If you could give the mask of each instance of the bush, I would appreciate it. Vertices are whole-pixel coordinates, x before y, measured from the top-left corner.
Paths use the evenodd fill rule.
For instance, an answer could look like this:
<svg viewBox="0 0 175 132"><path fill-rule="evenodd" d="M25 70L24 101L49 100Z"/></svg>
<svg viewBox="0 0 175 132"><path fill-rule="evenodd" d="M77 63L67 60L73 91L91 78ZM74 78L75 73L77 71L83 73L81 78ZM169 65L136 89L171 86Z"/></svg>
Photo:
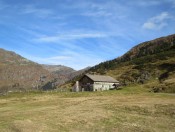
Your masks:
<svg viewBox="0 0 175 132"><path fill-rule="evenodd" d="M7 95L8 93L9 87L7 86L1 86L0 89L0 95Z"/></svg>

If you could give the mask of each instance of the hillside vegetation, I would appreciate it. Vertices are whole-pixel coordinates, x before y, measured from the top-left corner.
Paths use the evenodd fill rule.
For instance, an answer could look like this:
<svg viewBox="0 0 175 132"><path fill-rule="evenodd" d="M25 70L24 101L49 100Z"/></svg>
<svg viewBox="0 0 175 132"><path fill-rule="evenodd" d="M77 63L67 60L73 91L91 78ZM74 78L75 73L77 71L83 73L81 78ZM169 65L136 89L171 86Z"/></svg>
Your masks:
<svg viewBox="0 0 175 132"><path fill-rule="evenodd" d="M46 70L42 68L42 66L23 57L13 52L4 50L5 49L0 49L0 94L3 93L5 93L7 91L13 91L17 90L24 91L28 90L41 88L41 86L43 86L48 82L53 79L52 75Z"/></svg>
<svg viewBox="0 0 175 132"><path fill-rule="evenodd" d="M142 43L132 48L132 49L122 56L116 59L108 61L101 63L100 64L93 67L89 70L86 72L89 73L94 74L109 75L115 78L120 81L122 85L137 84L141 84L155 92L160 92L158 91L167 92L175 92L175 35L171 35L169 36L160 38L150 41ZM76 78L75 77L74 81L70 82L63 86L63 87L70 86L74 83L75 80L79 79L81 76L80 76Z"/></svg>

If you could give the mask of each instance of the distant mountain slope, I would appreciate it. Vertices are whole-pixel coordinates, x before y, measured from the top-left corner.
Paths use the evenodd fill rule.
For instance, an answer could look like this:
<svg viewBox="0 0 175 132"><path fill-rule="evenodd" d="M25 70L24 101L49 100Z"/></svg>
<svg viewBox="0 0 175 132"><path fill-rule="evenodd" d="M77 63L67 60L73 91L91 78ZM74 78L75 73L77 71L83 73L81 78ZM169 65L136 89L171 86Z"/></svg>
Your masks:
<svg viewBox="0 0 175 132"><path fill-rule="evenodd" d="M148 87L153 89L154 90L170 92L175 92L175 38L175 34L166 37L162 37L154 40L142 43L132 48L132 49L122 56L113 60L107 61L93 67L87 71L88 73L95 74L104 74L109 75L115 78L120 81L123 85L127 85L135 83L140 84L144 84L145 87ZM80 76L74 79L75 80L76 80L81 77ZM68 82L66 85L70 85Z"/></svg>
<svg viewBox="0 0 175 132"><path fill-rule="evenodd" d="M81 70L79 70L77 71L69 67L61 65L42 65L42 67L50 72L51 72L51 75L52 73L56 81L57 86L59 86L63 84L67 81L71 80L72 79L76 76L80 75L90 68L90 67L85 68Z"/></svg>
<svg viewBox="0 0 175 132"><path fill-rule="evenodd" d="M61 74L65 74L74 72L77 71L69 67L61 65L42 65L43 68L53 73Z"/></svg>
<svg viewBox="0 0 175 132"><path fill-rule="evenodd" d="M30 89L36 89L43 85L49 81L53 79L52 75L40 65L36 63L26 59L17 54L13 52L4 50L5 49L0 49L0 89L7 89L12 90L19 89L23 90Z"/></svg>

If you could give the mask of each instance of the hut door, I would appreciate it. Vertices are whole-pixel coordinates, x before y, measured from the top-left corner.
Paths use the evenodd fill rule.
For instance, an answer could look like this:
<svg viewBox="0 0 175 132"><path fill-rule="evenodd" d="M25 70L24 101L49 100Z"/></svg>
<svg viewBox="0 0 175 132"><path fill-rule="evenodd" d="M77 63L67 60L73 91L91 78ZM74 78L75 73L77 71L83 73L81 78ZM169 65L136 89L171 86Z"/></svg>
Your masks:
<svg viewBox="0 0 175 132"><path fill-rule="evenodd" d="M87 91L91 91L91 87L90 83L87 83Z"/></svg>

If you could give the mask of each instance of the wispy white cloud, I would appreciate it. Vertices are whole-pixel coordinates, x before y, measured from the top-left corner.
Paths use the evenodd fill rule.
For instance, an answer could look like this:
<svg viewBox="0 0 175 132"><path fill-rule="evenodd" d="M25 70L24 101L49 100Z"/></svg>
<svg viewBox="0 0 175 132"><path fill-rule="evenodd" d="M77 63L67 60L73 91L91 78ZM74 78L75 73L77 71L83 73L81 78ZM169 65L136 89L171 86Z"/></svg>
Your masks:
<svg viewBox="0 0 175 132"><path fill-rule="evenodd" d="M55 62L56 63L55 59L56 60L58 60L56 61L61 60L69 60L73 58L70 56L55 56L53 57L47 58L47 60L50 60Z"/></svg>
<svg viewBox="0 0 175 132"><path fill-rule="evenodd" d="M29 58L34 61L38 62L42 64L50 64L54 65L61 64L60 62L64 62L68 61L72 59L72 57L68 56L64 55L66 56L61 55L60 56L56 56L44 58L45 57L41 58L43 57L33 57L35 56L29 57Z"/></svg>
<svg viewBox="0 0 175 132"><path fill-rule="evenodd" d="M129 2L130 5L141 6L149 6L158 5L163 1L161 0L145 0L147 1L143 0L137 0Z"/></svg>
<svg viewBox="0 0 175 132"><path fill-rule="evenodd" d="M132 1L128 1L126 4L134 6L144 6L142 7L154 6L161 5L167 3L172 5L173 7L175 3L175 1L173 0L136 0Z"/></svg>
<svg viewBox="0 0 175 132"><path fill-rule="evenodd" d="M34 39L35 41L40 42L56 42L60 40L74 40L78 39L91 38L100 38L107 37L108 35L104 33L77 33L73 34L69 33L71 34L63 34L52 36L45 36L38 38Z"/></svg>
<svg viewBox="0 0 175 132"><path fill-rule="evenodd" d="M86 12L80 15L86 16L95 17L103 17L103 16L107 17L112 16L112 13L104 11L96 11L90 12L91 11L87 12Z"/></svg>
<svg viewBox="0 0 175 132"><path fill-rule="evenodd" d="M25 8L21 10L23 10L22 13L23 14L32 14L42 18L49 17L47 16L53 15L53 11L49 9L39 8L38 8L33 5L28 5L24 7Z"/></svg>
<svg viewBox="0 0 175 132"><path fill-rule="evenodd" d="M151 18L146 22L144 23L142 27L146 29L154 29L158 30L161 29L167 25L168 25L166 21L167 21L167 20L172 18L168 12L162 12L162 13L156 16Z"/></svg>
<svg viewBox="0 0 175 132"><path fill-rule="evenodd" d="M60 64L71 67L77 70L83 69L84 68L88 66L93 66L103 61L104 60L100 57L90 54L83 54L75 52L68 50L67 51L63 51L65 52L61 55L60 55L46 58L29 56L26 58L30 58L29 59L37 62L41 64L60 65L58 64ZM94 59L91 58L96 58Z"/></svg>
<svg viewBox="0 0 175 132"><path fill-rule="evenodd" d="M93 1L82 1L75 4L73 4L70 6L65 8L76 9L78 9L82 11L80 12L82 13L78 14L86 17L90 17L88 18L92 17L92 19L96 17L98 18L102 17L102 18L106 17L107 18L112 17L110 18L116 17L118 17L116 18L123 16L121 17L126 16L122 14L126 11L126 10L125 6L119 3L120 2L110 1L105 1L101 2Z"/></svg>
<svg viewBox="0 0 175 132"><path fill-rule="evenodd" d="M37 32L36 31L25 27L19 26L18 25L18 29L26 34L33 36L38 37L42 36L42 34Z"/></svg>
<svg viewBox="0 0 175 132"><path fill-rule="evenodd" d="M169 7L175 8L175 1L173 0L163 0L164 3L168 3L166 2L170 3L171 6Z"/></svg>

